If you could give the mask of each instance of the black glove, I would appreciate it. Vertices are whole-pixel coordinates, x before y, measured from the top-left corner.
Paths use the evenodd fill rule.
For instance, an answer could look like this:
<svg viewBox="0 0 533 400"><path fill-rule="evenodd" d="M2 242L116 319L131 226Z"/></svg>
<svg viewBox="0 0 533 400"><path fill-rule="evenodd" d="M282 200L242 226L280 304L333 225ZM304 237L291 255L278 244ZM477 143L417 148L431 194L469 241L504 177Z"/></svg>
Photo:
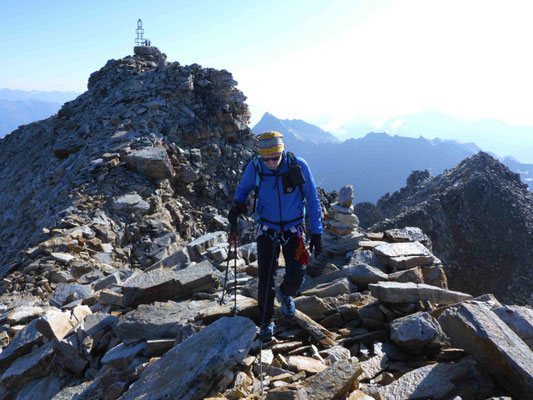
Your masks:
<svg viewBox="0 0 533 400"><path fill-rule="evenodd" d="M315 252L315 257L318 257L322 251L321 234L312 234L309 249L311 254L312 254L314 248Z"/></svg>
<svg viewBox="0 0 533 400"><path fill-rule="evenodd" d="M247 212L247 208L245 203L240 202L236 200L235 199L230 210L229 211L228 218L230 225L231 232L237 232L237 220L239 215Z"/></svg>

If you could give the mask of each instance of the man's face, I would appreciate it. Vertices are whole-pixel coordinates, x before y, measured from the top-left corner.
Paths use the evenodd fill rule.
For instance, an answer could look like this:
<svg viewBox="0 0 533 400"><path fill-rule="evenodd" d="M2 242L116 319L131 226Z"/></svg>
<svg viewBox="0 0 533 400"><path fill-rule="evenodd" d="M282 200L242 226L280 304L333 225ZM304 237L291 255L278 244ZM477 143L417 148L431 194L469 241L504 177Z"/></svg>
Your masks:
<svg viewBox="0 0 533 400"><path fill-rule="evenodd" d="M271 170L275 170L279 165L281 161L282 157L282 152L277 152L279 153L275 153L268 155L263 155L261 156L263 161L270 171Z"/></svg>

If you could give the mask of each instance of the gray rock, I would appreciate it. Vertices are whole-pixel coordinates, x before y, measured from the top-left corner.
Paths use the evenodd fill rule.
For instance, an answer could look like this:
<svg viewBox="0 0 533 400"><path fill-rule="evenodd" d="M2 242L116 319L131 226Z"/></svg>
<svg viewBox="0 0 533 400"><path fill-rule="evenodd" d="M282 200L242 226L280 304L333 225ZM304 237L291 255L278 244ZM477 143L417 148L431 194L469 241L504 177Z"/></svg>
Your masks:
<svg viewBox="0 0 533 400"><path fill-rule="evenodd" d="M302 286L301 291L306 291L318 285L324 284L341 279L347 278L359 288L364 289L371 283L375 283L388 280L388 275L375 268L365 265L358 265L331 272L327 274L311 279L307 276Z"/></svg>
<svg viewBox="0 0 533 400"><path fill-rule="evenodd" d="M426 348L430 347L437 348L444 342L445 336L437 320L429 314L425 312L419 312L408 316L394 320L390 325L391 333L391 340L400 347L415 353L420 353Z"/></svg>
<svg viewBox="0 0 533 400"><path fill-rule="evenodd" d="M493 309L493 312L500 317L533 351L533 310L527 307L515 305L509 305L502 307Z"/></svg>
<svg viewBox="0 0 533 400"><path fill-rule="evenodd" d="M220 283L219 277L212 266L208 261L190 266L182 270L178 271L160 268L141 275L127 281L123 288L123 293L126 304L131 305L145 304L157 301L163 301L189 297L193 292L214 290Z"/></svg>
<svg viewBox="0 0 533 400"><path fill-rule="evenodd" d="M50 399L54 397L61 389L61 384L60 380L57 376L51 375L33 381L28 384L22 389L18 392L15 400L35 400Z"/></svg>
<svg viewBox="0 0 533 400"><path fill-rule="evenodd" d="M118 322L113 326L113 330L117 336L123 340L135 339L139 340L176 338L179 335L185 334L185 338L199 329L194 324L195 318L205 306L205 302L197 301L185 301L178 303L173 302L161 303L155 303L152 305L139 305L136 309L131 311L120 317Z"/></svg>
<svg viewBox="0 0 533 400"><path fill-rule="evenodd" d="M122 343L114 347L107 352L105 354L101 360L102 364L122 365L123 361L130 361L136 356L143 351L146 347L146 342L141 342L136 344L128 344ZM126 362L126 366L130 363Z"/></svg>
<svg viewBox="0 0 533 400"><path fill-rule="evenodd" d="M338 203L343 207L350 207L352 204L354 194L354 190L353 185L347 185L343 187L342 187L339 192L339 199Z"/></svg>
<svg viewBox="0 0 533 400"><path fill-rule="evenodd" d="M112 208L119 211L138 213L142 216L150 211L150 206L139 194L133 193L135 194L129 194L123 195L114 200L112 204Z"/></svg>
<svg viewBox="0 0 533 400"><path fill-rule="evenodd" d="M452 344L465 350L471 355L505 387L515 396L520 399L529 399L533 390L533 351L492 311L482 305L471 303L465 303L459 306L446 309L438 319L443 331L452 339Z"/></svg>
<svg viewBox="0 0 533 400"><path fill-rule="evenodd" d="M0 384L7 389L18 390L25 386L29 381L49 375L49 367L54 358L53 341L51 341L31 352L31 353L19 358L4 372L0 378Z"/></svg>
<svg viewBox="0 0 533 400"><path fill-rule="evenodd" d="M405 243L384 243L380 244L373 248L374 253L380 256L387 257L412 256L432 256L431 252L423 245L419 242L409 242Z"/></svg>
<svg viewBox="0 0 533 400"><path fill-rule="evenodd" d="M295 308L305 314L311 318L315 320L319 320L325 317L335 311L334 306L323 299L316 296L302 296L298 297L294 300Z"/></svg>
<svg viewBox="0 0 533 400"><path fill-rule="evenodd" d="M94 289L95 291L104 289L121 282L120 275L118 272L115 272L94 282L93 281Z"/></svg>
<svg viewBox="0 0 533 400"><path fill-rule="evenodd" d="M387 241L394 242L413 242L417 241L421 243L431 251L432 243L429 237L423 233L421 229L417 227L405 227L398 229L389 229L384 232L384 237Z"/></svg>
<svg viewBox="0 0 533 400"><path fill-rule="evenodd" d="M212 386L216 382L222 377L224 371L229 369L244 359L249 351L256 333L256 326L249 318L239 317L229 318L223 317L169 351L160 359L146 368L139 379L133 383L127 392L122 396L123 400L142 398L146 400L168 397L178 398L183 400L203 398Z"/></svg>
<svg viewBox="0 0 533 400"><path fill-rule="evenodd" d="M315 296L323 298L328 297L337 296L343 294L350 294L350 284L347 278L342 278L337 280L320 284L302 293L303 296Z"/></svg>
<svg viewBox="0 0 533 400"><path fill-rule="evenodd" d="M369 250L360 250L355 252L350 259L349 266L354 266L358 265L365 264L378 269L385 273L387 272L386 267L379 259L373 251Z"/></svg>
<svg viewBox="0 0 533 400"><path fill-rule="evenodd" d="M183 247L164 258L146 269L147 273L150 270L161 267L168 268L180 268L190 263L189 253L186 247Z"/></svg>
<svg viewBox="0 0 533 400"><path fill-rule="evenodd" d="M463 382L468 383L477 375L479 375L475 361L470 358L466 358L455 364L441 363L427 366L416 369L403 375L397 380L379 389L379 395L381 400L414 399L429 399L442 400L452 398L457 395L464 386ZM475 395L467 398L484 398L484 397L476 395L476 391L482 391L483 388L476 389L480 382L473 382L469 384L473 386L474 394Z"/></svg>
<svg viewBox="0 0 533 400"><path fill-rule="evenodd" d="M471 299L471 295L459 292L447 290L437 287L424 284L417 284L410 282L403 283L401 282L381 282L374 284L370 284L369 288L373 296L384 302L393 303L405 303L403 302L413 303L422 300L428 300L435 304L448 305Z"/></svg>
<svg viewBox="0 0 533 400"><path fill-rule="evenodd" d="M227 233L223 231L219 231L206 234L196 239L188 244L187 247L190 256L193 261L201 261L206 254L208 248L212 247L216 244L221 243L227 243L228 239Z"/></svg>
<svg viewBox="0 0 533 400"><path fill-rule="evenodd" d="M4 370L15 360L30 352L34 346L40 346L43 341L43 336L35 327L36 320L33 320L18 333L11 342L0 354L0 371Z"/></svg>
<svg viewBox="0 0 533 400"><path fill-rule="evenodd" d="M40 316L44 313L44 309L42 307L34 306L19 306L14 309L8 314L7 318L7 322L11 325L16 325L26 323Z"/></svg>
<svg viewBox="0 0 533 400"><path fill-rule="evenodd" d="M128 167L139 172L143 173L151 178L158 180L166 179L171 177L175 174L173 168L167 153L163 148L153 147L148 147L133 152L126 157Z"/></svg>
<svg viewBox="0 0 533 400"><path fill-rule="evenodd" d="M68 264L73 260L76 258L72 255L67 253L53 252L52 251L51 256L54 260L59 262L63 264Z"/></svg>
<svg viewBox="0 0 533 400"><path fill-rule="evenodd" d="M403 282L424 283L424 278L421 271L420 267L414 267L416 268L411 268L403 271L399 271L394 273L389 274L388 277L390 281Z"/></svg>
<svg viewBox="0 0 533 400"><path fill-rule="evenodd" d="M339 360L330 367L323 371L307 379L303 382L301 387L305 390L307 397L314 400L326 400L340 398L345 395L351 390L359 375L363 372L359 364L346 360Z"/></svg>
<svg viewBox="0 0 533 400"><path fill-rule="evenodd" d="M60 307L64 305L72 302L79 299L85 299L91 297L92 291L90 285L66 284L58 284L55 291L50 300L50 304L56 307Z"/></svg>

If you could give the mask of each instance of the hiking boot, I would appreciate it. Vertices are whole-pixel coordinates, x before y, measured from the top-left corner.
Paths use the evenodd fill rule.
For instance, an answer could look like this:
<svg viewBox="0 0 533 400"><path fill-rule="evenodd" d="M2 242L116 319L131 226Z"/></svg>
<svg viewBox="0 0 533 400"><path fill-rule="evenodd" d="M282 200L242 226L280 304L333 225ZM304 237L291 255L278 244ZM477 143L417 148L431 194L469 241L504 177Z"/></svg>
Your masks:
<svg viewBox="0 0 533 400"><path fill-rule="evenodd" d="M295 313L295 306L294 301L292 296L288 296L284 294L279 286L276 292L276 293L278 300L281 304L283 314L288 318L293 318Z"/></svg>
<svg viewBox="0 0 533 400"><path fill-rule="evenodd" d="M271 319L271 321L266 322L262 325L259 333L259 337L262 342L268 342L272 340L272 338L274 330L274 323Z"/></svg>

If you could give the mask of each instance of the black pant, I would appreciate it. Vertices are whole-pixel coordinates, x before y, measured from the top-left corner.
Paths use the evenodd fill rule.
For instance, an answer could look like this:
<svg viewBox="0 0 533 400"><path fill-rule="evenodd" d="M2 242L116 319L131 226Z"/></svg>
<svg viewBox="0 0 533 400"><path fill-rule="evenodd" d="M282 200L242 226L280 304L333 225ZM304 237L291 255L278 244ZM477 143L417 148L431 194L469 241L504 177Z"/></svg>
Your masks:
<svg viewBox="0 0 533 400"><path fill-rule="evenodd" d="M286 231L277 241L273 230L268 230L257 237L257 247L259 272L258 299L260 313L260 317L264 316L264 322L270 321L273 317L273 311L275 292L275 277L278 266L278 259L280 251L280 247L282 247L286 265L284 278L280 288L283 294L290 296L295 296L302 285L305 273L305 266L293 259L298 246L298 234Z"/></svg>

